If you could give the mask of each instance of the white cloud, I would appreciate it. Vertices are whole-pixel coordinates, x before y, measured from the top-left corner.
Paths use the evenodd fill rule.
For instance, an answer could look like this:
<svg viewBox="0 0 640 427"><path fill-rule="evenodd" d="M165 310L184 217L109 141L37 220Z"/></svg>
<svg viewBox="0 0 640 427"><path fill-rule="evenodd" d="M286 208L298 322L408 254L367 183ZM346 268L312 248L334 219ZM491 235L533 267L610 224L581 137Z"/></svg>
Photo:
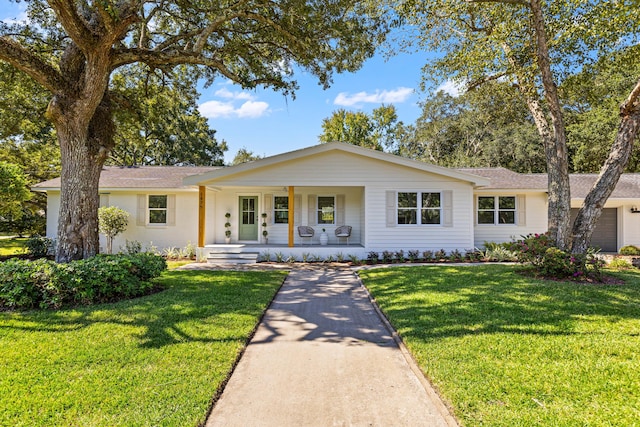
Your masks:
<svg viewBox="0 0 640 427"><path fill-rule="evenodd" d="M354 94L350 94L346 92L339 93L334 100L334 104L344 106L359 106L364 103L401 103L407 100L414 92L413 88L400 87L394 90L385 90L381 91L377 90L374 93L360 92Z"/></svg>
<svg viewBox="0 0 640 427"><path fill-rule="evenodd" d="M257 101L247 101L240 106L235 112L239 118L245 118L243 117L252 118L257 118L262 116L266 114L269 110L269 104L265 102Z"/></svg>
<svg viewBox="0 0 640 427"><path fill-rule="evenodd" d="M214 95L222 98L231 99L239 99L250 100L254 98L250 93L242 91L233 92L224 87L215 92Z"/></svg>
<svg viewBox="0 0 640 427"><path fill-rule="evenodd" d="M434 93L438 93L438 92L442 91L453 97L458 97L463 89L463 85L457 83L451 80L447 80L447 81L438 86L434 91Z"/></svg>
<svg viewBox="0 0 640 427"><path fill-rule="evenodd" d="M233 102L224 102L215 100L211 100L199 105L199 111L204 117L211 118L258 118L266 115L269 111L269 103L258 101L247 101L237 108L234 106Z"/></svg>
<svg viewBox="0 0 640 427"><path fill-rule="evenodd" d="M216 101L217 100L212 100L199 105L199 109L201 114L205 117L209 118L228 117L232 115L234 111L234 107L232 103Z"/></svg>

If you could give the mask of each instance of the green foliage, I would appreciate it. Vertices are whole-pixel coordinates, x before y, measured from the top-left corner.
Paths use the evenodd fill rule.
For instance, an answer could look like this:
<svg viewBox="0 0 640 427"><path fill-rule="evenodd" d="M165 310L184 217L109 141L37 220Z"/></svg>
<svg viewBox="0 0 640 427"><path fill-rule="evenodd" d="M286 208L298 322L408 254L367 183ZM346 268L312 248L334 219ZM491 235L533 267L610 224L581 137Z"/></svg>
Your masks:
<svg viewBox="0 0 640 427"><path fill-rule="evenodd" d="M628 245L621 248L620 247L619 253L622 255L632 255L630 256L640 255L640 249L636 246L632 245Z"/></svg>
<svg viewBox="0 0 640 427"><path fill-rule="evenodd" d="M146 253L140 253L135 255L100 255L84 260L61 264L44 259L34 261L20 260L9 260L0 264L0 307L22 309L43 308L56 309L65 305L82 304L90 304L140 296L148 293L155 286L147 281L157 276L166 269L166 261L161 257Z"/></svg>
<svg viewBox="0 0 640 427"><path fill-rule="evenodd" d="M590 279L598 281L602 279L602 269L604 262L596 256L594 252L590 251L585 254L571 254L555 247L548 234L532 234L525 236L520 240L514 241L509 245L510 249L517 253L517 258L519 262L535 266L535 273L544 277L575 280Z"/></svg>
<svg viewBox="0 0 640 427"><path fill-rule="evenodd" d="M262 156L258 155L242 146L238 151L232 160L231 165L236 165L252 161L258 160L262 158Z"/></svg>
<svg viewBox="0 0 640 427"><path fill-rule="evenodd" d="M381 105L369 114L362 112L352 112L342 109L333 112L331 117L323 119L322 127L323 133L319 136L319 140L324 143L331 142L344 142L381 151L386 148L390 151L394 150L404 132L404 124L398 121L397 112L393 105Z"/></svg>
<svg viewBox="0 0 640 427"><path fill-rule="evenodd" d="M433 95L421 103L422 113L403 140L399 142L397 153L403 156L436 164L447 167L503 167L522 173L545 172L545 158L540 139L526 106L513 86L507 83L494 82L457 96L453 96L441 91Z"/></svg>
<svg viewBox="0 0 640 427"><path fill-rule="evenodd" d="M627 270L632 268L633 267L631 263L627 260L623 258L615 258L610 262L609 262L607 266L612 269L619 270Z"/></svg>
<svg viewBox="0 0 640 427"><path fill-rule="evenodd" d="M112 78L113 90L118 92L127 99L127 108L117 110L115 117L118 131L115 136L115 146L110 155L109 163L124 166L147 165L191 165L206 166L223 165L223 152L227 150L226 142L218 142L215 137L216 131L209 128L207 119L201 115L198 109L198 94L195 87L197 79L193 74L183 69L167 72L161 72L142 65L122 67Z"/></svg>
<svg viewBox="0 0 640 427"><path fill-rule="evenodd" d="M375 251L369 251L367 255L367 262L370 264L377 264L379 260L379 253Z"/></svg>
<svg viewBox="0 0 640 427"><path fill-rule="evenodd" d="M31 198L31 194L27 186L27 180L20 167L16 165L4 162L0 162L0 218L4 216L9 215L19 219L22 215L22 204Z"/></svg>
<svg viewBox="0 0 640 427"><path fill-rule="evenodd" d="M36 258L40 258L45 257L53 253L55 243L53 239L36 235L28 239L26 243L26 247L29 254Z"/></svg>
<svg viewBox="0 0 640 427"><path fill-rule="evenodd" d="M110 206L106 207L100 207L98 211L98 231L106 236L107 246L107 253L112 254L112 248L113 238L119 234L125 231L128 224L128 219L129 215L127 211L115 206Z"/></svg>

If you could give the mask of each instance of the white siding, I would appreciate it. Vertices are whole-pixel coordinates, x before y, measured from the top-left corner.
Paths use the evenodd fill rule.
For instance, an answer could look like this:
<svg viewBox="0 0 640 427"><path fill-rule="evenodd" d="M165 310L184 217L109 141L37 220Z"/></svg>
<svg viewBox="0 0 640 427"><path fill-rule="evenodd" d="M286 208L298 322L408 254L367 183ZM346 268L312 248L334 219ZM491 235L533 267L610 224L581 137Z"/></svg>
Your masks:
<svg viewBox="0 0 640 427"><path fill-rule="evenodd" d="M260 214L264 211L265 204L264 197L268 195L272 196L288 196L288 189L281 187L224 187L220 192L216 193L216 200L213 217L220 223L215 232L212 240L207 240L207 244L224 242L224 231L225 213L230 211L231 215L230 219L232 235L232 243L238 242L239 206L238 197L243 196L258 196L258 220L261 224ZM312 187L295 187L294 192L301 205L295 206L295 210L300 212L301 223L296 225L308 225L308 196L313 194L317 195L334 196L341 194L345 196L345 224L353 227L350 243L359 244L361 240L361 234L362 188L354 187ZM267 228L269 240L269 244L288 244L288 224L269 224ZM334 233L336 225L313 225L316 234L313 243L318 244L319 234L324 227L329 236L329 244L338 243ZM295 229L294 234L294 241L297 244L301 242ZM259 235L262 236L262 227L259 227ZM272 216L272 211L267 213Z"/></svg>
<svg viewBox="0 0 640 427"><path fill-rule="evenodd" d="M500 192L477 192L474 196L474 204L472 222L474 225L474 241L475 247L482 248L485 242L507 242L525 235L532 233L543 233L547 231L547 198L545 193ZM479 196L517 196L523 193L525 197L526 215L526 225L499 224L497 225L485 224L477 224L475 201L475 197Z"/></svg>

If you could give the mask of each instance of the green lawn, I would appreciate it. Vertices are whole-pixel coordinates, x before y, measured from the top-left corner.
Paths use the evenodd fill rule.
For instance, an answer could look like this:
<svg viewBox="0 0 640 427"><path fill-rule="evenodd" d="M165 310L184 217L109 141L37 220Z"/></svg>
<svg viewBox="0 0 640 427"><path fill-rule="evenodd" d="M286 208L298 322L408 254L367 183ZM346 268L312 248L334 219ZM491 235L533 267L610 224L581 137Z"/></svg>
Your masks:
<svg viewBox="0 0 640 427"><path fill-rule="evenodd" d="M456 416L466 426L640 426L640 273L625 273L626 285L588 285L566 282L537 281L515 274L516 266L428 267L378 269L360 272L361 277L426 374L453 408Z"/></svg>
<svg viewBox="0 0 640 427"><path fill-rule="evenodd" d="M0 238L0 255L11 255L25 253L26 251L26 244L27 238Z"/></svg>
<svg viewBox="0 0 640 427"><path fill-rule="evenodd" d="M283 272L231 272L169 271L157 280L168 289L157 294L120 303L56 311L14 313L0 312L0 425L23 426L153 426L193 426L203 421L217 388L226 377L261 314L286 276Z"/></svg>

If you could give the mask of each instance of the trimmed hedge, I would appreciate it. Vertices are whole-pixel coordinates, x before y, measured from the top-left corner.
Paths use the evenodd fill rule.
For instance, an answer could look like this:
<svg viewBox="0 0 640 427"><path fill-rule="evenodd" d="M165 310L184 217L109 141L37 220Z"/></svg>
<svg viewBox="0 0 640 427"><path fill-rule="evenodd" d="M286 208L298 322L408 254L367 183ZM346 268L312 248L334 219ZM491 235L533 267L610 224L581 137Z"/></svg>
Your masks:
<svg viewBox="0 0 640 427"><path fill-rule="evenodd" d="M66 305L89 304L108 302L145 295L153 290L154 285L147 281L158 276L166 269L166 261L161 257L147 252L129 255L122 254L114 255L98 255L89 259L60 264L46 259L39 259L34 261L14 259L0 263L0 307L14 309L30 309L35 308L56 309Z"/></svg>

